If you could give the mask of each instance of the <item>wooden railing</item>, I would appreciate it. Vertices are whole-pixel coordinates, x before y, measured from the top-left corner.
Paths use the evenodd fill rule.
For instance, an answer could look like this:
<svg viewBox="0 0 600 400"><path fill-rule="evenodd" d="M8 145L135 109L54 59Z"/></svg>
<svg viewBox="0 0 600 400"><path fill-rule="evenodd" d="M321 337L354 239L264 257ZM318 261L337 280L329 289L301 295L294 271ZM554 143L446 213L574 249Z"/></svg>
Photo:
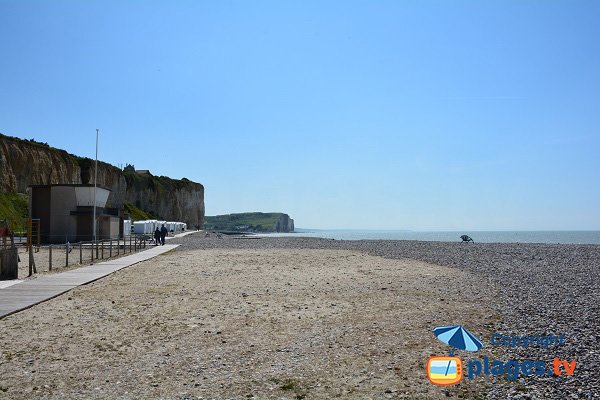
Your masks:
<svg viewBox="0 0 600 400"><path fill-rule="evenodd" d="M48 248L48 270L52 271L55 266L53 262L54 255L60 252L64 253L64 266L68 268L73 257L78 257L78 264L84 265L84 259L92 264L96 261L108 259L139 251L146 249L147 244L151 239L146 235L132 235L123 238L92 241L83 241L75 243L51 244L40 248ZM33 246L27 246L27 250L29 255L29 277L37 272Z"/></svg>

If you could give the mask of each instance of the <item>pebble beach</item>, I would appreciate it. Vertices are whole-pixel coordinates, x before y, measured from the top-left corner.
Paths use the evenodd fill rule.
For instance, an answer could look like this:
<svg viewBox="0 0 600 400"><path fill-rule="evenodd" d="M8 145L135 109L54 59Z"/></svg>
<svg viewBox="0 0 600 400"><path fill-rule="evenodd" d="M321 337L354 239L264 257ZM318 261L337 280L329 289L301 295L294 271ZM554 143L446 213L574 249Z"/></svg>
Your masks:
<svg viewBox="0 0 600 400"><path fill-rule="evenodd" d="M541 359L550 362L555 357L577 361L576 373L569 377L522 377L512 383L502 379L487 378L488 382L493 382L485 392L485 397L496 399L511 398L552 399L579 398L583 399L600 398L600 258L600 245L499 243L471 244L455 242L374 240L349 241L299 237L285 238L238 239L229 237L222 239L199 240L181 239L182 248L285 248L298 249L307 248L352 250L392 259L411 259L448 267L468 274L479 282L481 295L489 287L493 292L492 304L480 304L486 308L493 308L499 317L492 330L506 335L563 334L566 339L566 345L551 349L498 346L494 348L498 359ZM453 322L460 323L456 318L450 318ZM489 343L490 337L483 337Z"/></svg>

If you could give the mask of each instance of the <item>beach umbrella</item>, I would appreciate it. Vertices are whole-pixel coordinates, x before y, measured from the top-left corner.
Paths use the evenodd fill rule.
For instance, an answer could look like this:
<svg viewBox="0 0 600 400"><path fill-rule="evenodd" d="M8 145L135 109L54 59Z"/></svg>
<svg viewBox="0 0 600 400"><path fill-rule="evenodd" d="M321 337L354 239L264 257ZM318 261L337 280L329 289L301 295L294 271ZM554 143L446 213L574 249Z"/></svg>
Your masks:
<svg viewBox="0 0 600 400"><path fill-rule="evenodd" d="M443 326L434 328L434 334L439 340L453 347L461 350L476 351L482 348L482 342L463 327L459 325L455 326Z"/></svg>

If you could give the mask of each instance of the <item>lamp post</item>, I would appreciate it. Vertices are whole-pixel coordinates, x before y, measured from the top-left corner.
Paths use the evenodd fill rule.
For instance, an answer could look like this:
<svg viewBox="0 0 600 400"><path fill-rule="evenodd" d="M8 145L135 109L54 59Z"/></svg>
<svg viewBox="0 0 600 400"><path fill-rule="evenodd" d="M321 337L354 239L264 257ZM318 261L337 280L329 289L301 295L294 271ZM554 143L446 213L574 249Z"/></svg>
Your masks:
<svg viewBox="0 0 600 400"><path fill-rule="evenodd" d="M96 199L97 177L98 155L98 141L99 129L96 129L96 152L95 165L94 184L94 188L93 211L93 237L94 243L95 243L97 239L97 235L96 233L97 229L96 222Z"/></svg>

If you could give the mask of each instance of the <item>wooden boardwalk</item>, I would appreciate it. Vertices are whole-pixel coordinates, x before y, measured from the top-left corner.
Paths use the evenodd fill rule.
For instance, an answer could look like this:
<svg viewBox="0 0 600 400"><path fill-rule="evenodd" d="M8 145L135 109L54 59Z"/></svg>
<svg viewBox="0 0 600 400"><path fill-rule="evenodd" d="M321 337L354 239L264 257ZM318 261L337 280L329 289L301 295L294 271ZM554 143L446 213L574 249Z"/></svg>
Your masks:
<svg viewBox="0 0 600 400"><path fill-rule="evenodd" d="M55 297L81 285L85 285L108 275L114 272L132 265L147 260L174 249L180 245L165 245L153 247L134 254L61 273L53 274L27 280L23 282L0 290L0 319Z"/></svg>

